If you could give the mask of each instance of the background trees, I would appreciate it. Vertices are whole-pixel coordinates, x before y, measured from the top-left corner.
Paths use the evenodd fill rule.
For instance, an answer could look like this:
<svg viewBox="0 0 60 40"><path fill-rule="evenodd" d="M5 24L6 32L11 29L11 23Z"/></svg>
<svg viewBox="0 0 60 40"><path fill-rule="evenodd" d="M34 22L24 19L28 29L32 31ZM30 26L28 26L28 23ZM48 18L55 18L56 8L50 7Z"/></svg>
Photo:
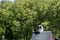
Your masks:
<svg viewBox="0 0 60 40"><path fill-rule="evenodd" d="M13 37L15 40L29 40L31 36L33 30L36 30L37 25L42 24L44 26L45 30L49 30L53 32L53 36L55 36L55 37L59 37L60 35L59 33L60 33L60 25L59 24L60 24L59 20L60 21L60 1L59 0L16 0L14 2L6 1L5 0L1 1L1 3L0 3L0 29L1 31L0 31L0 39L2 35L5 35L6 36L6 39L11 40ZM9 38L7 38L9 34L10 37ZM2 33L4 33L2 34ZM12 38L11 37L12 37Z"/></svg>

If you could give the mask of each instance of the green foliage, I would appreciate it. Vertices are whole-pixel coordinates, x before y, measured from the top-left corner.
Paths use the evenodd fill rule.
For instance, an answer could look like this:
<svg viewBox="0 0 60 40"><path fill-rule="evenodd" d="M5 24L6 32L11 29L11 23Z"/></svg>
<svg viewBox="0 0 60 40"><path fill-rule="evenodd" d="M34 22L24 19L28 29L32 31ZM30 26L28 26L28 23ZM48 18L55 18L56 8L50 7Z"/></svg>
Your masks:
<svg viewBox="0 0 60 40"><path fill-rule="evenodd" d="M33 30L36 30L37 25L41 24L44 25L45 30L49 30L53 32L53 36L59 37L60 36L59 33L60 33L60 25L59 24L60 24L59 20L60 21L60 1L59 0L16 0L14 2L5 1L3 0L1 3L2 5L0 5L0 27L1 29L0 30L2 30L2 31L0 31L0 34L2 36L4 33L5 35L8 35L6 34L6 31L9 31L10 34L12 33L13 34L13 38L17 40L29 40L31 38L31 35ZM8 30L7 28L9 28ZM3 34L2 34L3 31ZM13 32L13 33L12 32ZM9 40L10 40L10 39Z"/></svg>

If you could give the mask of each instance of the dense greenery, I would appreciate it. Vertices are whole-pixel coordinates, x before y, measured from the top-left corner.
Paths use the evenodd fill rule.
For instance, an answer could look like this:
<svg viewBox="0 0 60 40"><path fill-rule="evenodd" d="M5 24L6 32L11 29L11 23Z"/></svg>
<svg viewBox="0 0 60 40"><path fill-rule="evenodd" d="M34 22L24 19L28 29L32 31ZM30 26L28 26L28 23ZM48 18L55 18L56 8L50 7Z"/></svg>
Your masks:
<svg viewBox="0 0 60 40"><path fill-rule="evenodd" d="M30 40L31 36L33 30L36 30L37 25L42 24L44 26L45 30L49 30L52 31L53 35L53 36L58 37L60 37L60 21L59 23L60 19L60 0L16 0L13 2L3 0L2 2L1 0L0 7L0 39L2 35L6 35L5 36L7 40L12 40L14 38L16 40Z"/></svg>

